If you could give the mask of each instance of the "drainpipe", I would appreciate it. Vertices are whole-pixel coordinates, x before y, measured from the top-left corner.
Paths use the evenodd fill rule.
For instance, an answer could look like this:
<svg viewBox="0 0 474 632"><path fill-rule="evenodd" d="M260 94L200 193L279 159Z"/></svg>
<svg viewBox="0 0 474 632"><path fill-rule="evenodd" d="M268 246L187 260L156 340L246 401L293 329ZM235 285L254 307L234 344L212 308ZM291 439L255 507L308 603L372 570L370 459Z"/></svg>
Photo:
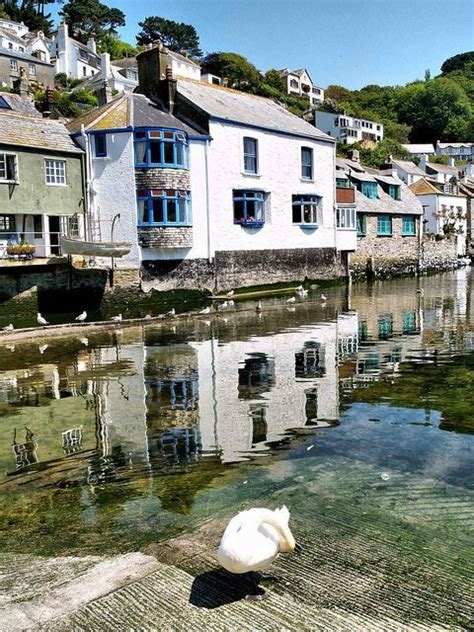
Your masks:
<svg viewBox="0 0 474 632"><path fill-rule="evenodd" d="M92 167L91 162L90 141L88 136L85 132L85 128L83 124L81 127L81 136L83 137L85 145L85 161L86 167L85 182L86 186L85 205L85 219L84 234L85 238L89 237L91 240L91 227L90 222L87 221L89 213L89 217L92 211L91 196L91 179Z"/></svg>

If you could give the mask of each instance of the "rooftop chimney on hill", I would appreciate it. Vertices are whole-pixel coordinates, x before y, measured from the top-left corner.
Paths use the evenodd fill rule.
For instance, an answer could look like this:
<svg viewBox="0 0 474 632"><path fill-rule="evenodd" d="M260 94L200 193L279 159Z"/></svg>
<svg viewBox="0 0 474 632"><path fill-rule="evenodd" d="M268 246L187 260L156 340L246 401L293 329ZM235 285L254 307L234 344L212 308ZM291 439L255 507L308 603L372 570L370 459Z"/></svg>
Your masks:
<svg viewBox="0 0 474 632"><path fill-rule="evenodd" d="M161 100L166 109L173 113L174 108L177 82L173 77L172 69L168 62L168 49L159 41L156 45L143 51L137 55L138 71L139 79L138 92L152 98L156 98Z"/></svg>
<svg viewBox="0 0 474 632"><path fill-rule="evenodd" d="M354 162L359 163L360 161L360 155L358 150L355 149L351 151L351 160Z"/></svg>
<svg viewBox="0 0 474 632"><path fill-rule="evenodd" d="M17 94L23 98L27 98L29 95L29 81L27 77L26 69L24 67L20 67L20 74L19 78L15 79L13 83L13 92Z"/></svg>

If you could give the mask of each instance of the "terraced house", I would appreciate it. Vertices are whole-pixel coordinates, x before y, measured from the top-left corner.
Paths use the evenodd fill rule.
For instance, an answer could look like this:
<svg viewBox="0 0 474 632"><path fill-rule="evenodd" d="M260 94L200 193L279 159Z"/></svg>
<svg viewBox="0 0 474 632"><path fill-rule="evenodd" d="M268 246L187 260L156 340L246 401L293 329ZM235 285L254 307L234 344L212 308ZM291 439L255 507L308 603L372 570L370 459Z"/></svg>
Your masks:
<svg viewBox="0 0 474 632"><path fill-rule="evenodd" d="M118 266L139 271L143 281L149 280L161 287L223 287L293 279L339 276L347 272L347 251L337 246L333 180L335 153L334 140L270 100L186 78L173 79L165 47L155 47L138 55L139 87L140 93L119 95L103 106L72 122L69 129L88 154L89 176L90 224L99 223L106 235L116 214L120 212L120 222L116 224L115 238L132 242L130 254L116 262Z"/></svg>
<svg viewBox="0 0 474 632"><path fill-rule="evenodd" d="M357 249L350 259L350 266L356 276L367 274L384 275L402 273L415 273L420 266L421 253L423 208L416 196L404 182L398 178L396 170L378 170L365 167L360 164L357 151L353 151L351 160L336 159L336 195L339 200L342 193L352 190L354 195L357 218Z"/></svg>
<svg viewBox="0 0 474 632"><path fill-rule="evenodd" d="M72 140L66 128L61 122L42 118L28 98L13 94L3 93L0 97L0 260L28 257L47 258L60 255L60 233L66 232L73 217L80 223L84 210L81 160L83 152Z"/></svg>

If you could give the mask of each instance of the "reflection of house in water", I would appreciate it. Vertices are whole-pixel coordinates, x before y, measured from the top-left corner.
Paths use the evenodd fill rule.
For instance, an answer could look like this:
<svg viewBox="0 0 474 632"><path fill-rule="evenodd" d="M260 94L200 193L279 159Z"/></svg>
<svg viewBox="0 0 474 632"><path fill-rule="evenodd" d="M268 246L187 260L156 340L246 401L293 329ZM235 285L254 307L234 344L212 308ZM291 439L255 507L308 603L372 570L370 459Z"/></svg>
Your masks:
<svg viewBox="0 0 474 632"><path fill-rule="evenodd" d="M336 363L336 341L338 324L334 322L320 325L313 325L270 335L219 344L217 340L191 343L199 360L200 424L204 453L218 451L224 462L246 459L253 452L269 448L265 445L284 440L289 430L314 426L335 425L339 420Z"/></svg>
<svg viewBox="0 0 474 632"><path fill-rule="evenodd" d="M17 442L17 432L15 427L12 444L12 448L15 458L15 462L17 471L26 468L31 465L38 463L39 459L37 453L38 444L34 438L34 434L25 425L25 440L22 444Z"/></svg>

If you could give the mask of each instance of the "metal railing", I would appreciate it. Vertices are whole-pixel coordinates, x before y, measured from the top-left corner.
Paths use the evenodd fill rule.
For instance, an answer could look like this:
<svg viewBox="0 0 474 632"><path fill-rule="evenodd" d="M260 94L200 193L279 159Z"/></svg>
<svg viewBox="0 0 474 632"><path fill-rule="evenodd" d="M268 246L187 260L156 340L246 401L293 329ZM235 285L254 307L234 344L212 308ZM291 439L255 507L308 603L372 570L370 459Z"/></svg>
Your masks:
<svg viewBox="0 0 474 632"><path fill-rule="evenodd" d="M47 232L43 231L39 232L29 231L24 232L8 231L0 231L0 259L25 260L36 258L48 258L58 256L62 256L60 242L60 238L61 232Z"/></svg>

